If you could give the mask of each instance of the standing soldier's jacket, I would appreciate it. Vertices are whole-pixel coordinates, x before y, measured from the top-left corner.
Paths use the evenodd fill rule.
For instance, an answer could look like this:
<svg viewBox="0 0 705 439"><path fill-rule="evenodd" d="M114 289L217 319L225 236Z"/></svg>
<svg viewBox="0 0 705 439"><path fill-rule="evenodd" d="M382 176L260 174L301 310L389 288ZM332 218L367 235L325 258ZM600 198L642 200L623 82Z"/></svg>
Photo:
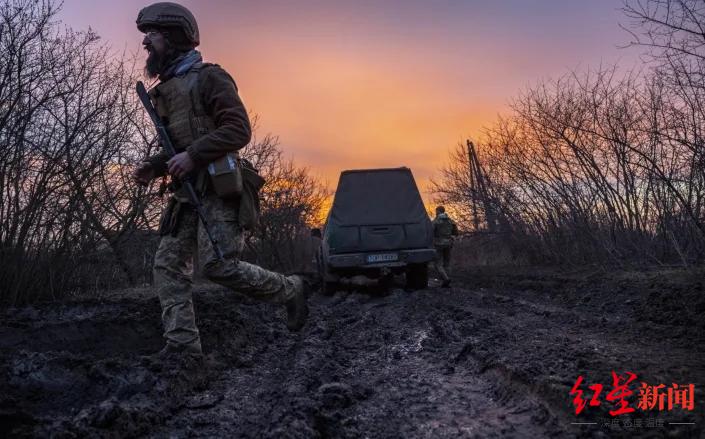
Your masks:
<svg viewBox="0 0 705 439"><path fill-rule="evenodd" d="M448 247L452 246L452 237L458 234L457 225L449 217L446 213L440 213L433 219L434 237L434 245L438 247Z"/></svg>

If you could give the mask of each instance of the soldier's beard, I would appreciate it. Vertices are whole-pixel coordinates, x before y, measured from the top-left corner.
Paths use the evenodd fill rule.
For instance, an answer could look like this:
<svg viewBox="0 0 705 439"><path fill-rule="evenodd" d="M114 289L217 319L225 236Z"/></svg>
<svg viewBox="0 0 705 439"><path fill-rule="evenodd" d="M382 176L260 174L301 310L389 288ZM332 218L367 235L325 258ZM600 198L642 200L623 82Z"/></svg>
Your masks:
<svg viewBox="0 0 705 439"><path fill-rule="evenodd" d="M144 70L145 74L148 78L153 79L160 75L167 68L177 52L169 46L164 52L160 53L153 49L149 51Z"/></svg>

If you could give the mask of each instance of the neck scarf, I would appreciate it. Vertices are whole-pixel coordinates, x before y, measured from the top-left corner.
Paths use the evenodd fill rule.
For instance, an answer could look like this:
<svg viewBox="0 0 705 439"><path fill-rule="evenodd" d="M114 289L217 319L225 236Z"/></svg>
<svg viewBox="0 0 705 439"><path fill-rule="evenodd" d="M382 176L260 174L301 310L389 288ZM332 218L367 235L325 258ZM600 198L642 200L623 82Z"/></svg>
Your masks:
<svg viewBox="0 0 705 439"><path fill-rule="evenodd" d="M164 74L160 75L160 79L162 82L174 77L184 76L195 64L202 61L202 57L199 51L193 49L188 52L182 54L173 60L165 70Z"/></svg>

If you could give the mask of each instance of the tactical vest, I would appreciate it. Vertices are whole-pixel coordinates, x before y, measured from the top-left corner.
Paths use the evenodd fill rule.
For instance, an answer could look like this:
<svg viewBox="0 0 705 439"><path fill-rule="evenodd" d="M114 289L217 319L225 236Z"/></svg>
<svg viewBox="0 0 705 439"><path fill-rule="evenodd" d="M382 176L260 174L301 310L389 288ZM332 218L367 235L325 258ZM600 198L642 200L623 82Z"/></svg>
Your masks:
<svg viewBox="0 0 705 439"><path fill-rule="evenodd" d="M214 130L216 126L214 121L205 110L201 95L199 80L200 73L205 69L217 65L208 63L197 62L185 75L171 78L150 90L149 95L159 115L164 122L171 140L177 153L183 151L196 140ZM256 225L259 215L259 203L258 192L264 182L255 170L244 174L255 180L251 187L247 187L237 205L237 219L240 225L248 229L252 228ZM205 168L197 174L195 190L203 196L210 188L208 172ZM174 197L180 202L189 202L189 198L183 187L174 193Z"/></svg>
<svg viewBox="0 0 705 439"><path fill-rule="evenodd" d="M454 230L454 224L449 217L443 214L436 217L433 222L434 228L434 246L439 247L452 247L453 243L452 237Z"/></svg>
<svg viewBox="0 0 705 439"><path fill-rule="evenodd" d="M453 234L453 224L448 217L440 217L436 219L436 223L434 229L434 234L436 238L449 239Z"/></svg>
<svg viewBox="0 0 705 439"><path fill-rule="evenodd" d="M185 151L187 147L196 140L212 131L216 128L215 123L205 110L202 100L199 81L200 71L215 64L198 62L185 75L174 77L158 85L148 92L159 115L164 122L173 145L177 153ZM208 182L207 173L203 169L196 178L196 190L201 193L205 192ZM174 195L181 201L188 201L188 198L183 190L178 190Z"/></svg>
<svg viewBox="0 0 705 439"><path fill-rule="evenodd" d="M201 98L199 82L199 75L202 70L214 64L196 63L184 76L174 77L156 86L149 92L158 113L164 121L173 144L177 152L184 151L192 142L215 129L215 123L205 110Z"/></svg>

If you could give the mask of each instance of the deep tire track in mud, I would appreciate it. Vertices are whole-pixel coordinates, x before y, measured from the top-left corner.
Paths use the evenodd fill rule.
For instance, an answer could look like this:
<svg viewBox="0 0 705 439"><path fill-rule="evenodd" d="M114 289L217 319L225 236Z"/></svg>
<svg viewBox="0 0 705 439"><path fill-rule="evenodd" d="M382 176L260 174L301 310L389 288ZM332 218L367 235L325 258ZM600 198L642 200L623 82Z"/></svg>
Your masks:
<svg viewBox="0 0 705 439"><path fill-rule="evenodd" d="M343 437L444 437L482 435L500 437L518 429L533 436L549 435L555 428L549 424L549 417L540 404L502 387L494 376L479 373L479 367L472 358L459 354L464 346L463 342L478 324L461 308L440 306L455 292L426 292L408 293L397 291L383 298L356 294L342 294L330 299L319 297L314 300L311 323L300 336L260 328L264 335L260 343L254 342L253 334L261 332L256 327L248 329L249 345L242 352L251 368L226 371L215 387L228 388L218 409L207 415L213 426L199 426L202 434L222 434L223 425L231 424L227 434L242 434L266 431L268 436L288 435L298 437L332 436ZM169 424L163 432L173 431Z"/></svg>
<svg viewBox="0 0 705 439"><path fill-rule="evenodd" d="M197 317L207 355L203 362L173 360L164 364L140 357L161 347L158 301L146 292L127 292L103 301L82 301L5 311L0 329L0 433L34 436L74 437L86 435L176 437L558 437L700 437L703 401L699 392L694 413L671 412L668 419L694 420L697 425L635 431L615 430L600 426L574 426L571 421L608 417L604 406L579 419L572 414L569 391L579 373L608 384L609 372L631 370L650 382L695 382L698 389L703 383L703 345L664 335L679 329L645 322L641 325L626 312L599 315L563 299L552 289L481 288L468 276L465 287L407 292L396 289L384 295L340 292L332 297L314 296L311 300L311 319L301 333L289 333L282 322L282 310L209 286L194 294ZM663 336L644 339L642 332L648 328Z"/></svg>

